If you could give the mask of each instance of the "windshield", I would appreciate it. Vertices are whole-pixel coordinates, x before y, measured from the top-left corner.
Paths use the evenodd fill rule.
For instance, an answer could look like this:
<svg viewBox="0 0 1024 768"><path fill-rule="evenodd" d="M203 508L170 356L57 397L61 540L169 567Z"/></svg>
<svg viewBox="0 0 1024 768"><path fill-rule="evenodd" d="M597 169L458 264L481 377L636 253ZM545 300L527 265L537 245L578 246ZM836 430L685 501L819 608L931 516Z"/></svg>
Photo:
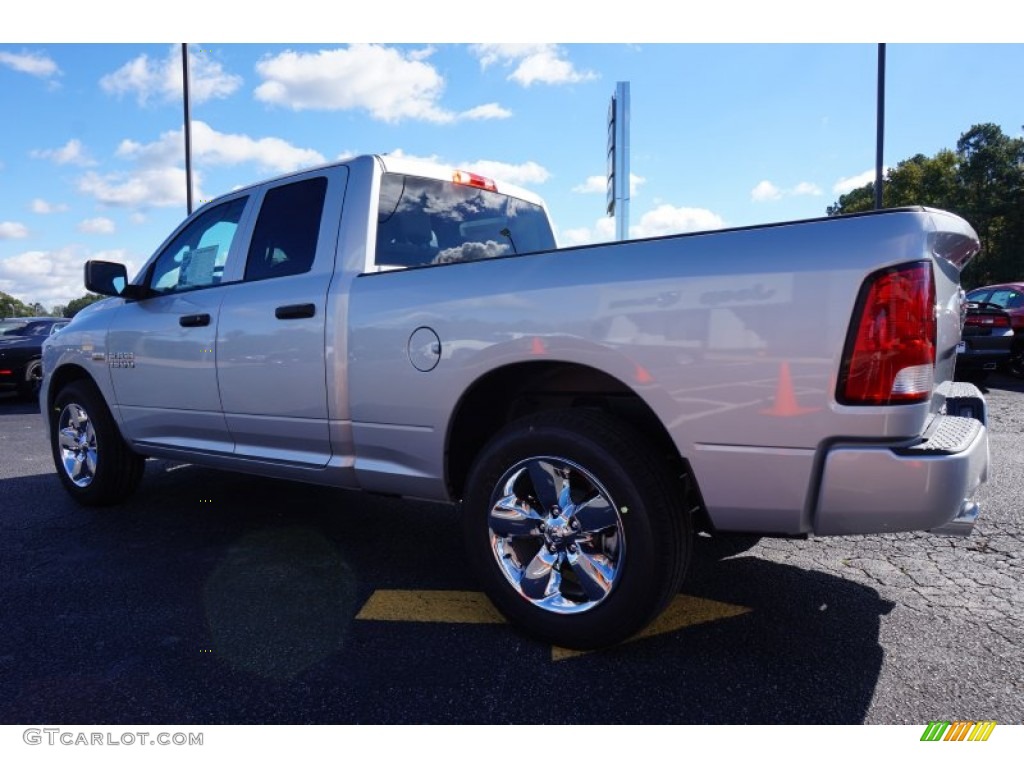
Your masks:
<svg viewBox="0 0 1024 768"><path fill-rule="evenodd" d="M377 223L376 264L380 266L416 266L472 260L553 249L556 245L543 207L513 197L482 189L443 181L396 174L384 174L381 185Z"/></svg>

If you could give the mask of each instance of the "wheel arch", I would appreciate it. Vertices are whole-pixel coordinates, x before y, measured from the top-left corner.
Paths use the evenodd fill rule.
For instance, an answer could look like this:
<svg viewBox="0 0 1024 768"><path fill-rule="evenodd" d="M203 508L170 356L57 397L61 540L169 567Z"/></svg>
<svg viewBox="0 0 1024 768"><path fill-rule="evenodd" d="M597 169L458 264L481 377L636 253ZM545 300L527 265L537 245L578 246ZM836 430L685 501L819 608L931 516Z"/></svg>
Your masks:
<svg viewBox="0 0 1024 768"><path fill-rule="evenodd" d="M79 365L73 363L69 363L58 368L51 374L47 391L47 412L52 411L57 394L70 383L84 379L89 381L98 391L102 391L94 378L86 369Z"/></svg>
<svg viewBox="0 0 1024 768"><path fill-rule="evenodd" d="M688 462L680 453L668 432L649 404L633 388L614 376L584 364L556 361L523 361L496 368L478 378L461 396L449 421L445 442L445 466L446 480L451 498L460 499L464 496L466 481L475 458L487 442L505 425L524 416L544 411L570 407L597 409L627 421L640 433L651 440L656 451L665 458L675 476L679 477L688 495L703 514L699 491Z"/></svg>

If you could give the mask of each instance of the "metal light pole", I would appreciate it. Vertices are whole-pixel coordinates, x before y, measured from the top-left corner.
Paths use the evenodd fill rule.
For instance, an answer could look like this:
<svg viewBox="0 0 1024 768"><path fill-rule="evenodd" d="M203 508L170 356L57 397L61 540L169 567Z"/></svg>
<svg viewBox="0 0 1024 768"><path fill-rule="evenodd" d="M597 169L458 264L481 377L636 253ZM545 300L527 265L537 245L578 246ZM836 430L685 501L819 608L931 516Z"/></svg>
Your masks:
<svg viewBox="0 0 1024 768"><path fill-rule="evenodd" d="M883 158L884 124L885 80L885 64L886 44L878 44L877 124L876 129L876 160L874 194L874 207L877 211L883 207Z"/></svg>
<svg viewBox="0 0 1024 768"><path fill-rule="evenodd" d="M182 52L183 82L184 122L186 181L187 214L191 215L193 208L191 153L191 132L190 109L189 78L188 44L181 44Z"/></svg>

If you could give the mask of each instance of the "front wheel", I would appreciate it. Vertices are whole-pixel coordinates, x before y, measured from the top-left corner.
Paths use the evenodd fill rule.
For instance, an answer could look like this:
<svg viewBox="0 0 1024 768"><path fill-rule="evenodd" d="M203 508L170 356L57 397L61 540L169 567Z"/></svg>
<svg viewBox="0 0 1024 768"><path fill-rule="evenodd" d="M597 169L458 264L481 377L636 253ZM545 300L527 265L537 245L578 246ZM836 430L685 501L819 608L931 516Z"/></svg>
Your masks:
<svg viewBox="0 0 1024 768"><path fill-rule="evenodd" d="M27 365L23 380L18 388L18 394L22 397L28 399L33 399L38 397L43 376L42 360L33 360Z"/></svg>
<svg viewBox="0 0 1024 768"><path fill-rule="evenodd" d="M50 421L50 439L53 458L58 475L67 492L78 502L87 506L103 506L121 502L135 490L144 472L144 458L132 452L122 438L110 412L97 389L89 381L77 380L62 388L55 399Z"/></svg>
<svg viewBox="0 0 1024 768"><path fill-rule="evenodd" d="M681 489L666 468L666 462L625 424L598 412L572 410L539 413L508 425L483 449L470 474L463 509L464 532L470 558L489 598L506 617L529 634L561 646L586 649L611 645L631 637L657 616L679 589L690 557L690 521L683 509Z"/></svg>
<svg viewBox="0 0 1024 768"><path fill-rule="evenodd" d="M1016 377L1020 378L1024 378L1024 345L1018 345L1013 351L1007 362L1006 367L1007 372Z"/></svg>

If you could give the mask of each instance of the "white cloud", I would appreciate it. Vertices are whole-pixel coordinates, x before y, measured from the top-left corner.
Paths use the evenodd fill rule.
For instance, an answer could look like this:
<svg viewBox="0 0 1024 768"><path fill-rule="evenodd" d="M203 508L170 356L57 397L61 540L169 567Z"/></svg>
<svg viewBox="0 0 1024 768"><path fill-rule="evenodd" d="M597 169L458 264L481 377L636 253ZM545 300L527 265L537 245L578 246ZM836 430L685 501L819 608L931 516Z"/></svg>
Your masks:
<svg viewBox="0 0 1024 768"><path fill-rule="evenodd" d="M71 138L64 146L55 149L39 150L31 150L30 156L37 159L48 159L59 165L66 165L71 164L86 167L96 165L96 162L87 155L80 140Z"/></svg>
<svg viewBox="0 0 1024 768"><path fill-rule="evenodd" d="M516 164L484 159L473 161L449 162L438 155L420 156L410 154L398 148L386 154L387 156L404 158L437 165L447 166L479 174L489 178L513 184L526 186L545 183L552 176L547 169L533 161Z"/></svg>
<svg viewBox="0 0 1024 768"><path fill-rule="evenodd" d="M751 199L756 202L776 201L784 197L801 196L819 196L823 193L818 186L810 182L801 182L789 189L780 188L770 181L762 179L751 191Z"/></svg>
<svg viewBox="0 0 1024 768"><path fill-rule="evenodd" d="M504 119L512 116L512 112L496 103L492 102L466 110L458 115L460 119L480 120L485 119Z"/></svg>
<svg viewBox="0 0 1024 768"><path fill-rule="evenodd" d="M50 307L59 304L65 304L72 299L81 296L86 292L81 279L84 262L88 259L101 259L126 263L130 275L135 271L135 266L125 250L103 251L91 254L71 246L49 251L30 251L0 259L0 290L27 302L38 302Z"/></svg>
<svg viewBox="0 0 1024 768"><path fill-rule="evenodd" d="M644 238L718 229L725 226L723 219L712 211L700 208L676 207L667 204L663 204L643 214L639 223L630 226L630 238ZM616 222L613 217L602 217L596 221L593 228L586 227L569 229L560 234L560 243L564 246L582 245L615 240Z"/></svg>
<svg viewBox="0 0 1024 768"><path fill-rule="evenodd" d="M550 172L545 168L532 160L521 164L511 164L498 161L486 160L479 160L474 162L461 163L456 167L494 179L518 185L543 184L550 176Z"/></svg>
<svg viewBox="0 0 1024 768"><path fill-rule="evenodd" d="M616 233L616 220L612 217L603 217L596 220L593 228L584 227L569 229L559 235L559 244L563 246L584 245L611 241L615 239Z"/></svg>
<svg viewBox="0 0 1024 768"><path fill-rule="evenodd" d="M105 205L135 207L185 205L185 170L178 165L183 161L183 129L164 132L155 142L143 143L128 139L122 140L115 153L118 157L133 161L137 167L131 171L102 174L90 172L77 180L78 189ZM197 164L218 165L235 165L251 162L271 171L285 172L326 162L325 158L315 150L296 147L277 137L253 138L243 134L231 134L218 132L202 121L192 121L192 158ZM202 172L196 169L193 173L193 188L196 199L203 199L207 196L201 189Z"/></svg>
<svg viewBox="0 0 1024 768"><path fill-rule="evenodd" d="M115 95L134 94L139 104L143 105L155 97L165 101L178 100L182 98L182 62L180 45L172 45L166 57L161 60L152 60L145 54L140 55L100 79L100 85L104 91ZM194 103L200 103L217 98L224 98L235 92L243 84L240 76L225 72L221 63L215 60L209 52L190 49L190 100Z"/></svg>
<svg viewBox="0 0 1024 768"><path fill-rule="evenodd" d="M55 61L48 56L41 54L24 53L16 54L0 50L0 63L7 66L16 71L42 78L50 78L61 73Z"/></svg>
<svg viewBox="0 0 1024 768"><path fill-rule="evenodd" d="M427 156L415 155L407 153L399 147L385 155L390 156L404 158L421 162L436 164L447 164L439 157L441 156L435 154Z"/></svg>
<svg viewBox="0 0 1024 768"><path fill-rule="evenodd" d="M707 209L700 208L676 207L665 204L643 214L639 224L630 227L630 236L639 238L718 229L725 226L723 219L718 215Z"/></svg>
<svg viewBox="0 0 1024 768"><path fill-rule="evenodd" d="M595 175L587 177L585 182L572 188L572 192L587 194L607 194L607 176ZM645 183L646 179L635 174L630 173L630 197L636 194L640 186Z"/></svg>
<svg viewBox="0 0 1024 768"><path fill-rule="evenodd" d="M761 180L751 191L751 199L758 202L768 201L781 199L783 195L781 190L771 182L767 180Z"/></svg>
<svg viewBox="0 0 1024 768"><path fill-rule="evenodd" d="M186 202L185 186L186 178L184 169L173 167L146 168L130 173L118 173L100 174L89 172L77 181L78 190L106 205L125 207L163 207L177 205L184 206ZM198 198L204 196L200 189L200 174L194 171L193 176L195 194Z"/></svg>
<svg viewBox="0 0 1024 768"><path fill-rule="evenodd" d="M29 233L27 227L23 224L19 222L7 221L2 221L0 224L0 240L7 239L18 239L27 237Z"/></svg>
<svg viewBox="0 0 1024 768"><path fill-rule="evenodd" d="M799 182L789 193L795 196L818 196L822 195L822 190L817 185L810 182Z"/></svg>
<svg viewBox="0 0 1024 768"><path fill-rule="evenodd" d="M32 212L38 214L47 214L63 212L68 210L67 204L53 204L41 198L34 198L30 205Z"/></svg>
<svg viewBox="0 0 1024 768"><path fill-rule="evenodd" d="M874 181L875 177L875 169L870 169L854 176L842 178L833 185L833 192L839 195L843 195Z"/></svg>
<svg viewBox="0 0 1024 768"><path fill-rule="evenodd" d="M597 74L589 71L579 71L565 56L564 51L556 44L477 44L469 47L485 69L493 64L499 64L514 70L507 77L525 87L535 83L556 84L580 82L595 79Z"/></svg>
<svg viewBox="0 0 1024 768"><path fill-rule="evenodd" d="M81 232L89 234L112 234L115 230L115 224L111 219L103 217L95 217L97 218L86 219L79 223L77 228Z"/></svg>
<svg viewBox="0 0 1024 768"><path fill-rule="evenodd" d="M254 91L256 98L266 103L296 110L366 110L374 119L394 123L407 118L437 123L450 123L460 118L473 119L508 117L508 111L493 103L478 106L457 114L438 105L446 81L426 59L432 51L427 49L406 54L396 48L372 44L354 44L347 47L310 53L285 52L262 60L256 64L256 71L264 81Z"/></svg>
<svg viewBox="0 0 1024 768"><path fill-rule="evenodd" d="M325 157L315 150L295 147L282 139L274 137L266 137L255 139L243 134L231 134L218 132L203 121L194 120L192 124L192 150L194 162L215 165L235 165L253 161L263 168L279 172L286 172L326 162ZM164 132L157 141L147 144L143 144L129 140L123 140L116 151L117 156L136 160L144 167L158 167L174 164L183 157L184 147L183 129Z"/></svg>

